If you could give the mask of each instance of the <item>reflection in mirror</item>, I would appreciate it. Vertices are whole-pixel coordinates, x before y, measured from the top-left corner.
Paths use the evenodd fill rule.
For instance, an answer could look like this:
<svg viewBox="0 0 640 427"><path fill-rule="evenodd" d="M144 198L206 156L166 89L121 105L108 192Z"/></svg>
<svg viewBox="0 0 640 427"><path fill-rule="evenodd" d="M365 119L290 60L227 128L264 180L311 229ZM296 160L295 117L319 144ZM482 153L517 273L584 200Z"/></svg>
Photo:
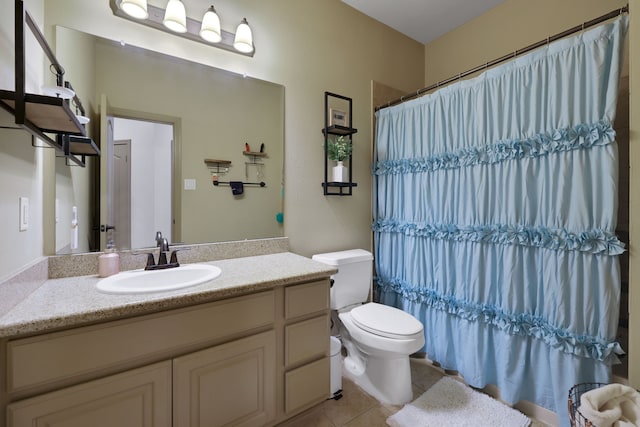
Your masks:
<svg viewBox="0 0 640 427"><path fill-rule="evenodd" d="M108 207L108 223L115 227L113 237L123 249L144 247L153 245L156 231L163 230L163 236L172 242L172 203L171 196L172 180L173 126L169 124L116 117L113 121L114 129L114 140L111 144L111 159L103 159L112 163L109 168L109 184L113 190L107 199Z"/></svg>
<svg viewBox="0 0 640 427"><path fill-rule="evenodd" d="M61 155L55 159L55 186L56 190L55 205L55 241L56 253L60 254L86 252L100 243L92 239L96 233L89 232L90 219L89 214L91 206L95 206L94 192L91 187L93 180L89 178L95 163L93 159L88 159L87 167L83 169L69 165Z"/></svg>
<svg viewBox="0 0 640 427"><path fill-rule="evenodd" d="M173 242L199 243L277 237L283 236L282 214L283 190L284 90L282 86L89 35L62 27L56 27L56 55L66 68L65 78L72 83L91 118L87 131L100 145L103 155L85 169L70 167L60 158L56 163L56 253L73 253L104 249L105 238L99 227L120 222L114 235L117 250L155 246L155 232L159 230ZM155 127L132 131L134 122L141 126L169 125L169 141ZM242 194L234 194L229 182L265 183L265 187L243 185ZM109 159L130 155L130 165L113 166ZM127 170L130 178L108 174L114 168ZM76 207L78 226L72 229L72 207ZM205 163L206 159L218 160L222 163ZM111 134L113 141L103 135Z"/></svg>

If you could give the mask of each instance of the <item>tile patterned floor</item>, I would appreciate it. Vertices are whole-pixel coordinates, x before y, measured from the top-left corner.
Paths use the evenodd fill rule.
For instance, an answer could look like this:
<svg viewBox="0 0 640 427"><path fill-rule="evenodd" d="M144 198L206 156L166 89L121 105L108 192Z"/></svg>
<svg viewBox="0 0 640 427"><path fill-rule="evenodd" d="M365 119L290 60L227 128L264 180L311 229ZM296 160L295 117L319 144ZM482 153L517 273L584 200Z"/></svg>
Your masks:
<svg viewBox="0 0 640 427"><path fill-rule="evenodd" d="M343 397L338 400L328 400L288 421L278 426L285 427L387 427L386 419L391 415L401 409L403 406L384 405L368 395L352 382L343 377ZM411 363L414 398L416 398L438 381L444 375L442 371L431 366L430 362L423 359L412 359ZM543 427L548 425L534 419L530 427Z"/></svg>

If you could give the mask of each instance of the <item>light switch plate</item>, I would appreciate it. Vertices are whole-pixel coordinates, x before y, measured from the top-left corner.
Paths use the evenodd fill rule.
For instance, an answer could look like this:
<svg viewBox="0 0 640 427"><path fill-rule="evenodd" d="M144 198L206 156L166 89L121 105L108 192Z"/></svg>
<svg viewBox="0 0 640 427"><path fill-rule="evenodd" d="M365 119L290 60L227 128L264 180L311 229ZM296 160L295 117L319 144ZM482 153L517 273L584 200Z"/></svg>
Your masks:
<svg viewBox="0 0 640 427"><path fill-rule="evenodd" d="M184 190L196 190L196 180L194 179L184 179Z"/></svg>
<svg viewBox="0 0 640 427"><path fill-rule="evenodd" d="M19 197L19 231L25 231L28 229L29 221L29 199L26 197Z"/></svg>

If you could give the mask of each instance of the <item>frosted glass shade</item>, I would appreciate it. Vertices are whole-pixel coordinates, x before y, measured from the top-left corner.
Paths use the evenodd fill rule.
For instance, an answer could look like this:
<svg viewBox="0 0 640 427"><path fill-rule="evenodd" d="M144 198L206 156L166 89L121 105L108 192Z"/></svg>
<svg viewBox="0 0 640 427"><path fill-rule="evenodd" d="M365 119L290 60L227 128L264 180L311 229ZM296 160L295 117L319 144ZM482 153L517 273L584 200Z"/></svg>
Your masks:
<svg viewBox="0 0 640 427"><path fill-rule="evenodd" d="M147 5L147 0L122 0L120 4L120 8L128 15L134 18L139 19L144 19L148 18Z"/></svg>
<svg viewBox="0 0 640 427"><path fill-rule="evenodd" d="M252 38L252 33L247 21L245 17L237 28L233 45L235 49L241 52L245 53L249 53L254 50Z"/></svg>
<svg viewBox="0 0 640 427"><path fill-rule="evenodd" d="M217 43L222 40L221 31L220 20L213 6L211 6L204 15L203 18L200 32L200 36L204 39L212 43Z"/></svg>
<svg viewBox="0 0 640 427"><path fill-rule="evenodd" d="M164 16L163 23L166 27L175 32L180 33L184 33L187 31L186 22L186 12L184 4L179 0L169 0Z"/></svg>

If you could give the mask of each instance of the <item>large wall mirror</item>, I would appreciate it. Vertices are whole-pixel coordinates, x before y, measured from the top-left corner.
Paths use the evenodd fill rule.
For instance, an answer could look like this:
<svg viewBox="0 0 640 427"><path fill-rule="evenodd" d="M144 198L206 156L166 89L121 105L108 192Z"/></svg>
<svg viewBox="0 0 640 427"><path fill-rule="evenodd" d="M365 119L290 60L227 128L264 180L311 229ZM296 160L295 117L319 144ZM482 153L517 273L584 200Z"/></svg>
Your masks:
<svg viewBox="0 0 640 427"><path fill-rule="evenodd" d="M56 54L66 70L65 79L72 83L89 116L88 132L100 145L102 157L88 160L86 169L67 165L64 159L56 159L56 206L55 239L56 253L74 253L104 249L105 235L97 231L99 227L116 223L115 244L119 250L155 246L155 231L161 231L173 243L200 243L276 237L283 237L284 86L259 80L61 27L55 27ZM78 226L72 229L74 210ZM243 182L240 195L238 190L239 182Z"/></svg>

